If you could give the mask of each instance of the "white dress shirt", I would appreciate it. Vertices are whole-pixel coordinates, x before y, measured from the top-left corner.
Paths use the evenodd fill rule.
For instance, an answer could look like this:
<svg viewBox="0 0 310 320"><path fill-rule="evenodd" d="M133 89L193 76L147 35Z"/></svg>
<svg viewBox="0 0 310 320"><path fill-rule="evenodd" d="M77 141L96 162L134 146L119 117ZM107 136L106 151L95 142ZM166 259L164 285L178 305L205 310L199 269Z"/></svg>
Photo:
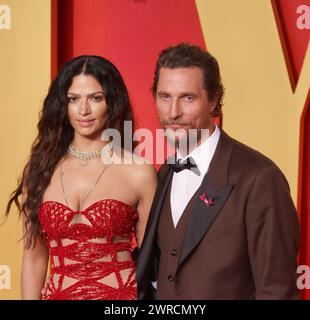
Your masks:
<svg viewBox="0 0 310 320"><path fill-rule="evenodd" d="M216 125L214 132L201 144L183 159L177 150L177 159L185 160L189 157L193 158L200 172L200 176L190 170L185 170L178 172L179 173L174 172L173 177L170 197L172 217L173 217L174 227L176 227L179 220L182 214L188 203L201 184L204 177L208 170L211 161L218 143L220 135L220 130Z"/></svg>

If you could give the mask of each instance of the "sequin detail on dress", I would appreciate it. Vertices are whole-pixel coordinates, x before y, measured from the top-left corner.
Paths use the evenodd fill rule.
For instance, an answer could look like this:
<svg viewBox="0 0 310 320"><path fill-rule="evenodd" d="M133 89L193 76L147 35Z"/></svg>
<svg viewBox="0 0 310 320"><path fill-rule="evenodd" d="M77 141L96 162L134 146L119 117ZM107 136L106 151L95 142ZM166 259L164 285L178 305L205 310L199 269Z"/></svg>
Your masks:
<svg viewBox="0 0 310 320"><path fill-rule="evenodd" d="M135 266L131 254L134 235L134 226L138 217L135 209L121 201L110 199L104 199L94 203L82 211L73 211L64 204L53 201L44 201L39 208L39 219L41 227L49 252L51 260L51 273L42 292L42 300L87 300L92 299L117 300L121 299L126 300L137 299L135 272ZM119 258L124 251L129 258Z"/></svg>

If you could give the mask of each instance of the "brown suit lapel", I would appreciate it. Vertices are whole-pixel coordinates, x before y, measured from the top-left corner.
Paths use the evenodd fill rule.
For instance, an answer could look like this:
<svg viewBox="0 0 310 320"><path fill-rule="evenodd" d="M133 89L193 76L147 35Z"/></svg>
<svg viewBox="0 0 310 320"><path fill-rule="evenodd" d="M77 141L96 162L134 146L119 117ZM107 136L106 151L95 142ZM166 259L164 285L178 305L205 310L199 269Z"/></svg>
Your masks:
<svg viewBox="0 0 310 320"><path fill-rule="evenodd" d="M203 180L201 185L198 190L198 195L194 201L192 212L188 222L183 243L178 268L188 256L196 247L207 232L218 215L230 194L234 186L228 184L228 172L229 164L233 147L233 140L222 131L221 130L221 135L215 152L209 167L209 169ZM200 198L199 196L205 192L209 198L214 199L214 205L207 206Z"/></svg>

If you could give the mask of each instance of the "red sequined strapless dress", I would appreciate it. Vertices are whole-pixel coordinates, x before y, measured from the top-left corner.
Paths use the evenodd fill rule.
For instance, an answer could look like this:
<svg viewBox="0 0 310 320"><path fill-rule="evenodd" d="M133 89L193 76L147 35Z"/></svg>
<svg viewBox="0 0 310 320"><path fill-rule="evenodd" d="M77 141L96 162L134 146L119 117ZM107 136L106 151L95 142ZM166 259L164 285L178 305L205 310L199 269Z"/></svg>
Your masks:
<svg viewBox="0 0 310 320"><path fill-rule="evenodd" d="M137 293L134 262L131 256L132 246L134 242L134 225L137 219L137 211L129 205L117 200L105 199L94 203L82 211L74 211L65 205L54 201L44 201L39 208L39 219L43 235L50 253L51 265L51 272L42 291L42 300L71 300L104 299L112 300L117 299L127 300L132 299L137 299Z"/></svg>

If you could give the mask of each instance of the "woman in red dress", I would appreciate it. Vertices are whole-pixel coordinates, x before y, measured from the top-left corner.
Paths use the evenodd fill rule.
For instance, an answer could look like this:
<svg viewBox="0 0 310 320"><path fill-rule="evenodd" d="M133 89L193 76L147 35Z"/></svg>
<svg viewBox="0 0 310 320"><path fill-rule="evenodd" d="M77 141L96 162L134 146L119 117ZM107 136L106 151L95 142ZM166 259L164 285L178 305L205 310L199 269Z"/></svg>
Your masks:
<svg viewBox="0 0 310 320"><path fill-rule="evenodd" d="M132 154L124 149L124 121L134 121L127 90L120 74L115 66L106 59L96 56L80 56L66 63L51 85L44 103L38 126L38 135L32 147L29 161L25 167L20 183L10 198L7 209L7 215L14 201L23 219L24 231L24 250L22 266L22 299L62 300L107 299L137 299L137 292L135 274L135 264L132 256L133 244L141 245L147 219L157 182L157 176L154 167L148 164L138 164L132 160ZM102 139L102 134L105 129L116 129L120 133L121 141L119 148ZM116 153L122 164L111 161ZM50 259L50 275L46 276Z"/></svg>

